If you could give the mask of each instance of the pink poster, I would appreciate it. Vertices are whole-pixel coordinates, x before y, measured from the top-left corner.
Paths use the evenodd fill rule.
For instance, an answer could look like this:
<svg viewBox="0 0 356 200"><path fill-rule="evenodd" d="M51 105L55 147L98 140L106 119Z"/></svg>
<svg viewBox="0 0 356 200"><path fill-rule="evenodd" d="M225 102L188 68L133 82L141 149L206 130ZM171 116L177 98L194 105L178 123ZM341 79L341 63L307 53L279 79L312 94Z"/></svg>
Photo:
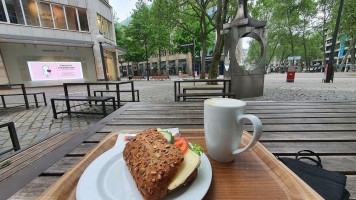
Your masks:
<svg viewBox="0 0 356 200"><path fill-rule="evenodd" d="M51 80L72 79L83 79L83 76L81 62L42 62L28 61L28 66L32 81L43 80Z"/></svg>

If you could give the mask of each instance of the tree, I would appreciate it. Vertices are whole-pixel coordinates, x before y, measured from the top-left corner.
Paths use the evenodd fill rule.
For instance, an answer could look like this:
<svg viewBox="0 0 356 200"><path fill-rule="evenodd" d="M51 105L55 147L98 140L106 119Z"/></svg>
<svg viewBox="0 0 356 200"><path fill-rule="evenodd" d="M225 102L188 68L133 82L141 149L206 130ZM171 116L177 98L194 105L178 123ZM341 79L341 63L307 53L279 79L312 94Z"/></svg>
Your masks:
<svg viewBox="0 0 356 200"><path fill-rule="evenodd" d="M200 56L199 52L202 51L203 46L199 35L195 34L192 34L192 32L197 33L201 32L200 31L200 22L194 18L189 18L184 20L190 26L185 26L189 28L189 31L184 28L177 26L172 37L172 40L175 45L175 47L174 51L177 53L186 53L190 52L193 58L193 59L198 56L199 57ZM214 43L214 33L210 33L208 36L206 41L207 47L211 47ZM191 43L195 43L195 50L194 48L193 50L194 46L188 47L182 47L179 45L185 44L189 44ZM194 56L194 50L196 54ZM190 22L187 20L191 20Z"/></svg>
<svg viewBox="0 0 356 200"><path fill-rule="evenodd" d="M349 44L349 49L347 53L344 58L344 59L348 59L346 55L351 54L351 61L352 69L355 65L355 53L356 33L356 5L356 1L354 0L344 0L344 4L341 18L340 27L340 33L344 33L344 34L340 34L340 41L343 36L346 33L348 38L350 38ZM337 8L334 8L333 13L333 15L336 19L337 12Z"/></svg>
<svg viewBox="0 0 356 200"><path fill-rule="evenodd" d="M319 0L317 1L318 5L318 10L321 10L322 14L320 18L319 19L319 29L320 33L322 36L323 54L324 55L323 60L323 65L326 65L326 46L327 30L330 25L329 21L330 23L332 16L332 9L335 5L335 0Z"/></svg>
<svg viewBox="0 0 356 200"><path fill-rule="evenodd" d="M308 55L308 48L309 48L311 44L310 43L309 37L314 31L311 22L313 17L317 14L317 9L316 11L317 5L313 0L301 0L298 6L298 9L300 16L301 23L299 25L299 30L301 38L301 42L303 46L304 53L303 55L306 66L308 71L310 70L310 64L311 60L308 59L312 58Z"/></svg>
<svg viewBox="0 0 356 200"><path fill-rule="evenodd" d="M217 0L215 17L215 21L211 22L214 27L216 31L216 38L214 51L212 57L212 62L210 67L209 78L210 79L216 79L217 77L218 67L221 56L223 50L225 37L223 33L222 32L223 28L223 24L227 23L229 18L228 12L228 8L235 8L237 7L233 5L229 5L230 1L231 0ZM231 1L235 3L238 1ZM234 10L235 12L235 9L231 9L229 10ZM232 16L234 15L229 15Z"/></svg>
<svg viewBox="0 0 356 200"><path fill-rule="evenodd" d="M146 60L146 64L147 80L149 80L149 67L148 63L149 57L153 54L154 50L154 34L152 22L152 17L150 11L148 7L145 3L141 2L136 2L136 10L132 16L132 20L126 30L126 35L129 36L129 40L130 48L134 48L135 50L128 54L129 58L132 61L137 63L142 61L142 55L144 55L144 60ZM131 54L131 58L129 54Z"/></svg>
<svg viewBox="0 0 356 200"><path fill-rule="evenodd" d="M153 49L158 52L158 68L160 71L161 57L161 52L168 50L172 48L171 39L171 34L175 27L175 19L179 10L179 6L176 2L167 0L155 0L152 5L150 11L152 19L153 33L154 40L153 41Z"/></svg>
<svg viewBox="0 0 356 200"><path fill-rule="evenodd" d="M174 0L180 5L179 7L181 8L179 17L175 19L178 27L183 29L198 38L202 45L201 62L201 71L200 78L205 80L206 57L208 46L208 39L214 28L211 23L212 20L210 19L209 12L213 6L213 0L194 0L196 1L187 0L183 1L179 0ZM199 21L199 31L197 32L192 31L194 27L195 22Z"/></svg>

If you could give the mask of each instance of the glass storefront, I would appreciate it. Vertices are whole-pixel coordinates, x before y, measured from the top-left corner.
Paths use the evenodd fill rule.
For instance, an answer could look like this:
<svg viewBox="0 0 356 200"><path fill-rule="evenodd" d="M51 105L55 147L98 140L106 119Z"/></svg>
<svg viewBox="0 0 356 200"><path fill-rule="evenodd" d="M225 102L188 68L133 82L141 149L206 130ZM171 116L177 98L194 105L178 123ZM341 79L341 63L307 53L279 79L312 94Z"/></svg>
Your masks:
<svg viewBox="0 0 356 200"><path fill-rule="evenodd" d="M167 75L166 64L166 62L165 61L161 61L160 66L160 75Z"/></svg>
<svg viewBox="0 0 356 200"><path fill-rule="evenodd" d="M151 75L158 75L158 73L157 62L153 62L155 63L152 63L151 70L151 74L149 71L148 74Z"/></svg>
<svg viewBox="0 0 356 200"><path fill-rule="evenodd" d="M176 75L176 67L174 59L173 61L169 61L167 68L169 71L169 75Z"/></svg>
<svg viewBox="0 0 356 200"><path fill-rule="evenodd" d="M182 73L183 74L187 74L187 66L185 58L184 60L182 59L183 60L179 60L178 63L178 71Z"/></svg>
<svg viewBox="0 0 356 200"><path fill-rule="evenodd" d="M7 0L3 1L0 1L0 21L12 23L17 24L21 24L33 26L40 26L44 27L80 31L89 31L88 21L87 16L86 9L72 7L46 2L42 2L31 0ZM106 37L112 37L110 30L111 22L107 21L105 23L110 25L106 25Z"/></svg>

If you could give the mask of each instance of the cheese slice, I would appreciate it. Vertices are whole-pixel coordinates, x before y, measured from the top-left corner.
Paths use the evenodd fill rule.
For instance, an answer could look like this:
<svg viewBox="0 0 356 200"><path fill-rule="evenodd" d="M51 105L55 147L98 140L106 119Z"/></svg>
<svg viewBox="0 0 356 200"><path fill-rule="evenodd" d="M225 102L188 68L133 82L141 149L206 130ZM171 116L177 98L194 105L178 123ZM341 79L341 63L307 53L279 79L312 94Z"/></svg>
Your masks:
<svg viewBox="0 0 356 200"><path fill-rule="evenodd" d="M189 149L188 149L186 153L184 155L184 160L179 169L177 173L171 182L168 186L168 190L173 190L177 187L184 183L186 179L190 176L199 165L200 163L200 156L199 156L194 153Z"/></svg>

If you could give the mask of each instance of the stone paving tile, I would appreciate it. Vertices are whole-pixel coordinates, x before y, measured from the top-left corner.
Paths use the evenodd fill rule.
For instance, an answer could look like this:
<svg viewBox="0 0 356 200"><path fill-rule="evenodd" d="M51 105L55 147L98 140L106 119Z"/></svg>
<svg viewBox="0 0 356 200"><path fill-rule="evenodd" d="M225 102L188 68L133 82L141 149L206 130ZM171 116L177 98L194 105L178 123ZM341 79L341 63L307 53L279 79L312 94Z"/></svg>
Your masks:
<svg viewBox="0 0 356 200"><path fill-rule="evenodd" d="M69 116L65 114L58 115L58 119L53 119L52 109L49 102L50 98L64 95L63 86L55 86L57 87L28 88L27 92L45 92L48 102L48 107L41 103L39 108L34 107L33 98L29 97L31 106L28 111L22 106L13 107L4 109L0 107L0 123L4 123L10 121L14 121L16 129L20 142L21 148L25 148L58 133L89 128L93 124L102 119L102 115L75 115ZM334 79L335 83L326 84L321 82L323 75L322 73L296 73L295 83L286 83L286 74L266 74L265 79L264 96L252 98L244 100L271 101L316 101L339 100L356 100L356 73L336 73ZM135 81L135 89L138 89L140 94L140 101L145 102L174 102L174 88L173 81L179 77L171 77L171 80L161 81L157 80L143 81ZM78 102L71 102L72 109L78 111L88 111L93 112L100 111L101 107L96 106L90 107L86 103ZM11 148L12 144L6 129L0 129L0 152L7 148ZM85 95L86 87L69 87L69 95ZM9 106L15 106L23 102L23 98L19 96L5 99ZM57 110L65 110L65 102L57 102L56 105ZM127 93L122 93L121 100L131 100L131 94ZM0 90L0 94L5 93L17 93L13 90ZM130 85L122 85L121 89L130 89ZM106 106L109 114L113 110L111 106ZM102 89L105 87L99 86L95 86L91 89ZM10 154L0 156L0 159L5 156ZM14 155L14 152L9 153Z"/></svg>

